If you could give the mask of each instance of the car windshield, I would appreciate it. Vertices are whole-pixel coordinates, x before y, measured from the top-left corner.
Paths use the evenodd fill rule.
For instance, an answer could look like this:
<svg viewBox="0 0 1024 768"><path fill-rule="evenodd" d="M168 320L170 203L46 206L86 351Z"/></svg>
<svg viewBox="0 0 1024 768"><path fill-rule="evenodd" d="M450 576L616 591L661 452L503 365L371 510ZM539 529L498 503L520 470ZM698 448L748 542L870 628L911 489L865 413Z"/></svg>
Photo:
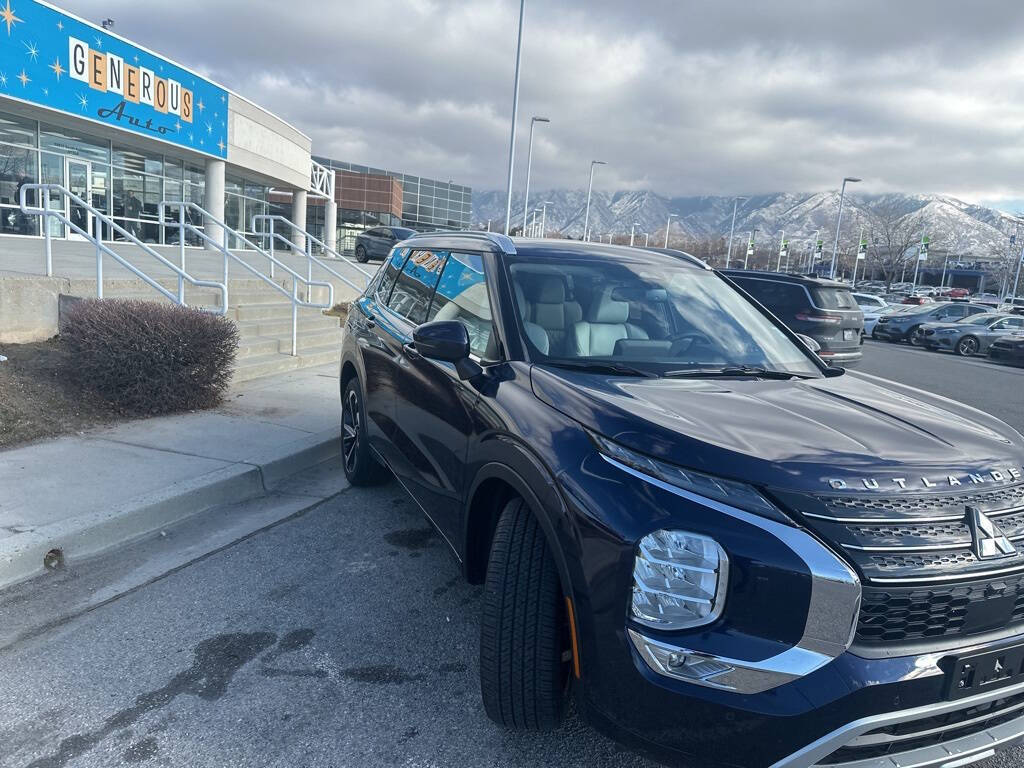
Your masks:
<svg viewBox="0 0 1024 768"><path fill-rule="evenodd" d="M406 239L417 233L414 230L400 227L391 227L392 231L398 240L402 240Z"/></svg>
<svg viewBox="0 0 1024 768"><path fill-rule="evenodd" d="M820 376L820 367L777 326L715 273L668 258L581 258L576 255L554 265L551 259L533 260L522 255L508 261L523 336L535 361L610 373L636 374L757 375L754 369L804 376Z"/></svg>

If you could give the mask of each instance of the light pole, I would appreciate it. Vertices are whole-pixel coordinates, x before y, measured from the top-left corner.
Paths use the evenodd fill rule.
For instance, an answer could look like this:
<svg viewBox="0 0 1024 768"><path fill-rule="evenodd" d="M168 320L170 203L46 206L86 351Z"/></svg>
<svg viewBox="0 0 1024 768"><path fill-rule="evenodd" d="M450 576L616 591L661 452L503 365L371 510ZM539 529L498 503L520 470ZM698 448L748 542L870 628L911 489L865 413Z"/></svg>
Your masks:
<svg viewBox="0 0 1024 768"><path fill-rule="evenodd" d="M549 119L544 117L532 116L530 126L530 132L528 150L528 161L526 179L526 186L524 196L524 230L526 221L528 208L528 201L532 164L532 151L534 131L535 124L539 122L544 123L550 123Z"/></svg>
<svg viewBox="0 0 1024 768"><path fill-rule="evenodd" d="M595 165L603 165L607 162L598 160L592 160L590 168L590 179L588 187L588 191L585 216L584 231L583 235L585 240L586 240L589 221L589 214L594 174Z"/></svg>
<svg viewBox="0 0 1024 768"><path fill-rule="evenodd" d="M520 8L514 80L514 89L509 156L508 168L506 213L504 230L504 234L508 237L510 230L513 173L514 163L516 132L516 126L518 111L520 80L520 69L525 9L525 0L520 0Z"/></svg>
<svg viewBox="0 0 1024 768"><path fill-rule="evenodd" d="M835 238L830 273L830 279L835 279L836 262L837 258L838 241L840 234L845 192L845 187L847 183L856 183L861 181L861 178L849 177L844 177L842 185L837 225Z"/></svg>
<svg viewBox="0 0 1024 768"><path fill-rule="evenodd" d="M732 216L732 221L730 230L730 234L725 267L728 269L729 267L731 256L731 251L733 242L738 203L741 200L745 200L750 199L745 197L736 197L734 200L734 208Z"/></svg>
<svg viewBox="0 0 1024 768"><path fill-rule="evenodd" d="M669 214L666 226L665 243L664 247L667 249L669 246L669 233L672 219L679 216L676 214Z"/></svg>
<svg viewBox="0 0 1024 768"><path fill-rule="evenodd" d="M650 237L650 233L645 233L645 247L649 247Z"/></svg>
<svg viewBox="0 0 1024 768"><path fill-rule="evenodd" d="M755 255L755 243L757 228L753 228L750 232L748 248L744 260L744 270L748 269L748 260L751 255Z"/></svg>
<svg viewBox="0 0 1024 768"><path fill-rule="evenodd" d="M545 201L542 206L542 211L541 228L540 237L546 237L546 206L550 204L554 204L553 201Z"/></svg>
<svg viewBox="0 0 1024 768"><path fill-rule="evenodd" d="M777 272L781 270L782 253L785 242L784 234L784 230L780 230L780 240L778 256L777 263Z"/></svg>
<svg viewBox="0 0 1024 768"><path fill-rule="evenodd" d="M631 226L630 236L630 240L629 244L631 247L634 246L634 242L635 230L637 223L633 223Z"/></svg>

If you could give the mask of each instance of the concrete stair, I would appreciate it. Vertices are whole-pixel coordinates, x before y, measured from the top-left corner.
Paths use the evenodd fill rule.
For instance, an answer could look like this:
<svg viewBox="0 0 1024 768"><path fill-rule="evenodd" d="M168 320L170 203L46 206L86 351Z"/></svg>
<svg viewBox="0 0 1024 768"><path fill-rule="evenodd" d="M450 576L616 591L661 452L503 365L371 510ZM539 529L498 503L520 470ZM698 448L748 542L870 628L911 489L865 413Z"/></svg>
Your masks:
<svg viewBox="0 0 1024 768"><path fill-rule="evenodd" d="M326 315L320 310L299 307L295 355L291 355L292 305L287 297L258 279L230 280L228 287L228 316L238 326L240 339L233 381L238 382L297 369L339 362L341 335L339 318ZM113 280L104 282L104 296L108 298L127 298L151 301L166 301L159 293L137 280ZM190 306L212 307L220 305L220 291L186 286L186 301ZM173 292L177 290L176 282L161 280L160 284Z"/></svg>

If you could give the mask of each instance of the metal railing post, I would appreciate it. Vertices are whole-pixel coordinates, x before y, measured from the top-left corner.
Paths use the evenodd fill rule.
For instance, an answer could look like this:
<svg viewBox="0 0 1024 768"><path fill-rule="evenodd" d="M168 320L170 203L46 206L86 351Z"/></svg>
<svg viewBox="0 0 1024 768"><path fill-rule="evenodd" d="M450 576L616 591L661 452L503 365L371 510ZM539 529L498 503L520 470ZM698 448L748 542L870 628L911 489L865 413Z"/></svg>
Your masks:
<svg viewBox="0 0 1024 768"><path fill-rule="evenodd" d="M185 270L185 210L183 205L179 209L179 234L180 256L180 266L183 274ZM185 306L184 283L184 277L179 273L179 287L178 294L179 304Z"/></svg>
<svg viewBox="0 0 1024 768"><path fill-rule="evenodd" d="M270 270L269 270L271 279L274 279L274 261L275 255L274 244L275 240L274 229L274 222L272 218L270 221L270 230L269 253L271 257Z"/></svg>
<svg viewBox="0 0 1024 768"><path fill-rule="evenodd" d="M292 321L291 356L297 356L297 326L298 308L297 281L293 276L292 284L293 288L292 295Z"/></svg>
<svg viewBox="0 0 1024 768"><path fill-rule="evenodd" d="M102 252L97 242L96 251L96 257L97 297L102 300L103 297L103 279Z"/></svg>
<svg viewBox="0 0 1024 768"><path fill-rule="evenodd" d="M39 191L43 194L43 207L44 213L42 219L44 230L44 246L46 273L47 277L53 277L52 250L52 244L50 228L49 193L49 187Z"/></svg>

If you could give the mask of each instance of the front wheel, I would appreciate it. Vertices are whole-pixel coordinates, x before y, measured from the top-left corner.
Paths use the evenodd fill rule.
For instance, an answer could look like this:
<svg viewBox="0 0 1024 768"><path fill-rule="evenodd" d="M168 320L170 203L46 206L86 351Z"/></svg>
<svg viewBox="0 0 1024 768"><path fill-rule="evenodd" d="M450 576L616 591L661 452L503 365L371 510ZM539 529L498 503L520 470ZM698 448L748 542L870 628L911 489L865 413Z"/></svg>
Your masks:
<svg viewBox="0 0 1024 768"><path fill-rule="evenodd" d="M368 257L367 253L365 249L362 245L357 245L355 249L355 256L357 260L361 263L365 263L368 261Z"/></svg>
<svg viewBox="0 0 1024 768"><path fill-rule="evenodd" d="M919 325L911 328L907 331L906 339L912 346L921 346L921 342L918 333L920 329Z"/></svg>
<svg viewBox="0 0 1024 768"><path fill-rule="evenodd" d="M371 485L381 482L386 476L386 470L373 455L368 443L365 412L362 394L358 379L354 376L346 383L342 396L342 432L341 436L342 460L346 478L352 485L359 486Z"/></svg>
<svg viewBox="0 0 1024 768"><path fill-rule="evenodd" d="M515 498L504 507L496 527L486 576L481 627L480 664L481 692L486 713L496 723L515 729L551 730L563 720L568 692L571 654L564 597L556 565L540 526L528 505L521 498Z"/></svg>
<svg viewBox="0 0 1024 768"><path fill-rule="evenodd" d="M980 344L977 338L970 336L966 336L957 343L955 350L958 355L966 357L972 356L978 352Z"/></svg>

